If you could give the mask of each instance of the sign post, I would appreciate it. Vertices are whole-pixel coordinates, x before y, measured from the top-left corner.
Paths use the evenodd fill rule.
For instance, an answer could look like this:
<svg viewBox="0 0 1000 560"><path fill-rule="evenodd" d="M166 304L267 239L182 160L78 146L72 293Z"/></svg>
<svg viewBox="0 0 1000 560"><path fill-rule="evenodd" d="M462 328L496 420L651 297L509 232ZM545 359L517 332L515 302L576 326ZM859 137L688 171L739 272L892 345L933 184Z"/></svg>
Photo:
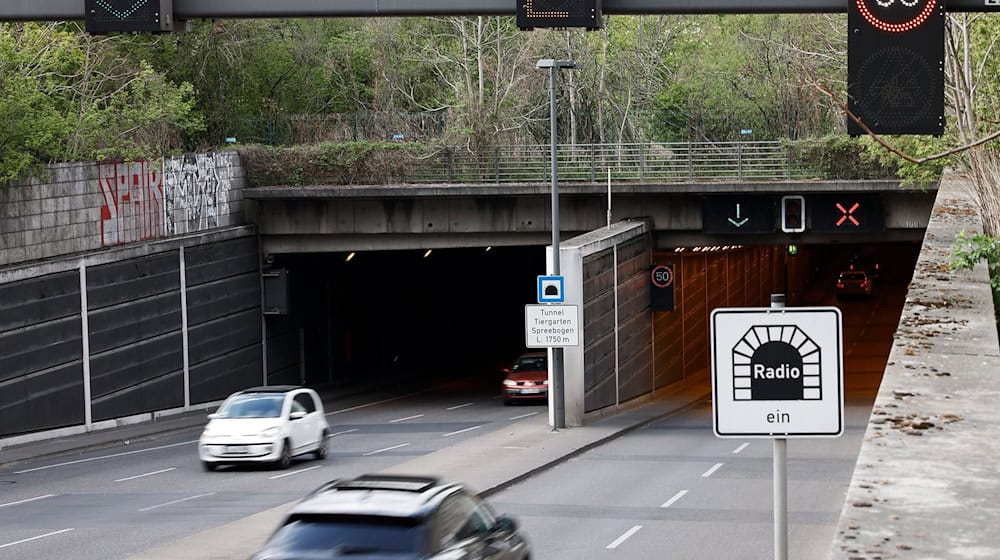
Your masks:
<svg viewBox="0 0 1000 560"><path fill-rule="evenodd" d="M842 316L837 307L807 307L785 308L785 294L772 294L770 308L719 308L711 313L713 429L718 437L756 437L773 439L774 525L775 560L787 560L787 437L837 437L842 434L844 422Z"/></svg>

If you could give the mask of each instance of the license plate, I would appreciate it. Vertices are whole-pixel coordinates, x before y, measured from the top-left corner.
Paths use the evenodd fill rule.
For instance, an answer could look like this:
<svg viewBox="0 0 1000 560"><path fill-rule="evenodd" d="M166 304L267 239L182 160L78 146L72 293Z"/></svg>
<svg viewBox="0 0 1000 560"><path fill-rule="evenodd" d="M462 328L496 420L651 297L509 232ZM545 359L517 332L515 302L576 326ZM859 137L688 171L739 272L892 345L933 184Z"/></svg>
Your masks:
<svg viewBox="0 0 1000 560"><path fill-rule="evenodd" d="M230 445L226 447L226 452L232 454L245 454L249 453L249 447L244 445Z"/></svg>
<svg viewBox="0 0 1000 560"><path fill-rule="evenodd" d="M529 388L527 389L523 389L521 390L521 394L538 394L542 392L542 390L541 389L533 388Z"/></svg>

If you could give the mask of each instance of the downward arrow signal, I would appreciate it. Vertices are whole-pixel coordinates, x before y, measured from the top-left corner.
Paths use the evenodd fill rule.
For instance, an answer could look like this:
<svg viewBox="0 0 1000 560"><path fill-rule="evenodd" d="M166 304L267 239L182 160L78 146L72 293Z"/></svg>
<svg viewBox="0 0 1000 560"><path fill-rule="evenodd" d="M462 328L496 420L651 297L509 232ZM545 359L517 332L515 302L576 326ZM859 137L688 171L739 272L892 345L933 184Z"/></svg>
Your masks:
<svg viewBox="0 0 1000 560"><path fill-rule="evenodd" d="M748 222L749 218L741 218L741 206L738 202L736 205L736 214L735 218L728 218L728 221L733 225L738 228L742 227L744 225Z"/></svg>

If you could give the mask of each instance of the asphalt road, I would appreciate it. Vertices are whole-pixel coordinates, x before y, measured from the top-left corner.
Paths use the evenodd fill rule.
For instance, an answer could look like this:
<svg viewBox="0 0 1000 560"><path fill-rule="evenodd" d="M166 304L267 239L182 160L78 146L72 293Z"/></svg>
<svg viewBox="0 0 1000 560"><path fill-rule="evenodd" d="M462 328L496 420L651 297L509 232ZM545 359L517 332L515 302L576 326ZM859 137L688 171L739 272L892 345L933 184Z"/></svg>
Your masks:
<svg viewBox="0 0 1000 560"><path fill-rule="evenodd" d="M200 430L176 433L158 440L44 461L19 464L0 473L0 558L107 560L115 559L297 499L330 479L376 471L447 446L482 431L494 430L528 415L545 414L545 406L504 407L498 397L499 383L474 386L455 382L449 386L418 394L379 398L373 394L333 410L328 416L333 432L331 452L326 460L300 459L285 471L245 467L227 468L211 473L204 472L197 458L196 443Z"/></svg>

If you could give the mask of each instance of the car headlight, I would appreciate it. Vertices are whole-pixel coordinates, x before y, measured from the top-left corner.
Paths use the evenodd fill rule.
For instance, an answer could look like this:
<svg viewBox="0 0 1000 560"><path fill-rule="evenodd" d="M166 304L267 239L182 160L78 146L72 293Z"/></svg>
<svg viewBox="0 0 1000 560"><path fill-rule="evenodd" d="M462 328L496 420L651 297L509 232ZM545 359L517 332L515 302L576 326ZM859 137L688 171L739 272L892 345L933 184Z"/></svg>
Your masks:
<svg viewBox="0 0 1000 560"><path fill-rule="evenodd" d="M543 385L548 385L549 383L548 379L544 379L546 380L542 380L541 383Z"/></svg>
<svg viewBox="0 0 1000 560"><path fill-rule="evenodd" d="M280 430L278 426L274 426L266 429L259 433L260 437L268 438L276 436Z"/></svg>
<svg viewBox="0 0 1000 560"><path fill-rule="evenodd" d="M215 439L221 437L225 437L226 434L217 430L211 429L205 429L202 434L202 437L206 439Z"/></svg>
<svg viewBox="0 0 1000 560"><path fill-rule="evenodd" d="M502 383L506 386L516 386L517 382L513 380L508 379L504 379Z"/></svg>

